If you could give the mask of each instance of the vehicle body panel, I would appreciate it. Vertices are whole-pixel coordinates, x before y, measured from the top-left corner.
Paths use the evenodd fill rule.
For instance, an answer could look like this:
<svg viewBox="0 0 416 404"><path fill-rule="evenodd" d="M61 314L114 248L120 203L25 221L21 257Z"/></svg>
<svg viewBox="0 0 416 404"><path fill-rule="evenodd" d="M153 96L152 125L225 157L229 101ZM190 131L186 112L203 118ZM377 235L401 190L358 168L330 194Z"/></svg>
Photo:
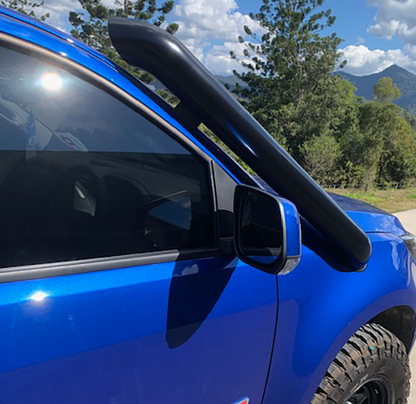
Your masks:
<svg viewBox="0 0 416 404"><path fill-rule="evenodd" d="M357 224L367 233L390 233L399 236L406 234L406 231L400 222L398 218L364 202L336 194L330 193L329 195L337 202L340 207L344 209L351 218ZM277 193L265 182L261 178L257 177L256 178L259 183L267 192L275 194Z"/></svg>
<svg viewBox="0 0 416 404"><path fill-rule="evenodd" d="M308 404L334 358L355 331L379 314L390 308L403 305L416 308L416 293L414 277L416 273L416 263L409 253L405 245L397 236L389 234L369 234L373 247L373 253L366 269L360 273L343 273L335 270L307 248L303 248L302 259L298 267L290 274L278 277L279 291L279 315L274 354L264 404L284 403L289 404Z"/></svg>
<svg viewBox="0 0 416 404"><path fill-rule="evenodd" d="M159 264L4 284L0 284L0 321L3 337L0 343L1 362L0 369L1 403L51 402L70 403L129 403L139 401L157 403L168 400L179 402L230 403L247 396L252 404L308 404L332 360L352 334L361 326L388 308L404 305L416 308L416 292L413 278L416 265L400 237L405 231L397 219L381 212L337 200L357 224L369 234L374 250L366 269L358 273L343 273L332 268L313 252L304 246L300 264L291 273L277 277L279 300L278 325L275 329L277 305L276 277L261 272L242 264L220 258ZM66 35L43 31L44 26L29 19L24 23L3 14L13 14L0 7L0 31L59 53L105 78L146 105L163 119L178 129L223 168L235 180L241 175L217 156L215 146L207 147L201 138L190 133L150 98L95 52L69 41ZM186 343L168 347L169 316L176 305L191 307L195 301L201 304L200 310L188 311L188 317L174 316L175 320L189 326L193 333ZM217 300L191 293L189 301L173 293L194 284L200 288L207 283L213 287ZM268 367L275 331L276 335L269 378ZM214 385L218 386L218 395L205 388ZM174 284L181 280L191 280L175 288ZM261 392L268 381L263 402Z"/></svg>
<svg viewBox="0 0 416 404"><path fill-rule="evenodd" d="M138 401L160 403L170 400L183 403L234 402L248 395L255 404L261 402L268 374L277 316L277 291L276 276L270 276L240 262L235 256L221 257L216 252L213 257L106 270L27 281L0 284L0 322L3 336L0 348L2 359L0 370L1 402L14 403L40 402L83 403L129 403ZM209 157L215 157L202 144L118 71L72 43L5 16L0 13L0 31L53 51L86 67L118 86L151 109L186 136ZM227 173L228 168L216 159Z"/></svg>
<svg viewBox="0 0 416 404"><path fill-rule="evenodd" d="M368 233L390 233L399 236L406 234L406 231L400 222L398 218L383 211L364 202L343 196L334 194L330 194L333 199L340 205L361 228Z"/></svg>
<svg viewBox="0 0 416 404"><path fill-rule="evenodd" d="M247 394L256 404L261 401L268 369L275 328L277 297L275 279L246 265L222 258L211 258L95 272L37 280L0 284L0 327L2 334L0 345L0 384L1 392L0 403L71 403L88 404L148 402L163 403L167 401L186 403L232 402Z"/></svg>

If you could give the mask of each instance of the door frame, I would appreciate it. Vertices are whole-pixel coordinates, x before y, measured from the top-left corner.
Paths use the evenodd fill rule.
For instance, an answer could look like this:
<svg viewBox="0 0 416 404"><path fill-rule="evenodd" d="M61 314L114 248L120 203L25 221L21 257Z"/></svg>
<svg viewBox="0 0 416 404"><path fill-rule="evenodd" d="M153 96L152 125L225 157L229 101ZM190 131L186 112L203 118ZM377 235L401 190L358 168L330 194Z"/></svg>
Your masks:
<svg viewBox="0 0 416 404"><path fill-rule="evenodd" d="M214 247L210 248L179 250L172 250L156 252L131 254L127 255L78 260L0 268L0 284L10 282L38 279L91 272L162 263L205 258L223 255L224 248L221 248L218 200L225 200L218 197L225 188L219 184L223 183L223 175L219 176L218 164L178 129L160 116L143 103L113 83L89 69L63 56L43 47L0 31L0 47L4 47L40 60L64 70L104 91L147 119L205 163L207 167L212 210L214 219L214 236L215 242ZM221 169L232 182L234 181ZM225 202L220 202L222 206Z"/></svg>

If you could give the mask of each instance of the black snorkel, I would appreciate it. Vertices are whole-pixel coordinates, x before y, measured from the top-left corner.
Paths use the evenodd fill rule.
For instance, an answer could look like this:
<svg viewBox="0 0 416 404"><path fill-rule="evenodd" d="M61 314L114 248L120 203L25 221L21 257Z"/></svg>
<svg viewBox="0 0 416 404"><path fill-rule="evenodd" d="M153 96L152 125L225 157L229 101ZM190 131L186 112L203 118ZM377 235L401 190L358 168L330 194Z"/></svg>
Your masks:
<svg viewBox="0 0 416 404"><path fill-rule="evenodd" d="M358 271L364 269L371 255L371 244L367 236L331 198L267 132L241 105L228 91L192 54L177 38L162 29L148 23L130 19L114 18L109 20L109 30L112 43L122 58L131 65L144 69L155 76L181 100L178 109L183 108L192 112L193 118L211 128L222 141L254 170L280 195L295 203L304 220L303 227L310 246L315 250L328 250L333 257L329 261L337 261L343 271Z"/></svg>

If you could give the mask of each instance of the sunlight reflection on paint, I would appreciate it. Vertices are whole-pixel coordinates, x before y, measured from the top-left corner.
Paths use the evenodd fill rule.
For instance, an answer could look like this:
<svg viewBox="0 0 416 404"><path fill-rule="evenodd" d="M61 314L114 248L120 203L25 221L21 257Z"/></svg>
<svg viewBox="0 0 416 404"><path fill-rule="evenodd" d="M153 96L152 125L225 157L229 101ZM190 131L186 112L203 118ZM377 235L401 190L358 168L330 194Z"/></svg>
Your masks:
<svg viewBox="0 0 416 404"><path fill-rule="evenodd" d="M31 297L30 295L30 299L34 301L39 302L43 301L47 296L48 298L48 294L40 291L37 292L35 292Z"/></svg>

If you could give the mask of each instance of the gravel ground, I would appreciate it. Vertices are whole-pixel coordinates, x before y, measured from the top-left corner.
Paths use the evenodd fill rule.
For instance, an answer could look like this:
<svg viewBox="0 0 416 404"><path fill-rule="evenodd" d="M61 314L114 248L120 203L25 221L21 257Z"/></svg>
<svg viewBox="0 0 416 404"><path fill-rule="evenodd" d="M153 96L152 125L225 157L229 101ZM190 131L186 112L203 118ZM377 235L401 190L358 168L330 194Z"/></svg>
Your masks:
<svg viewBox="0 0 416 404"><path fill-rule="evenodd" d="M412 210L395 214L395 216L399 218L404 227L410 232L416 235L416 209ZM411 354L412 387L409 400L408 399L408 404L416 404L416 346Z"/></svg>

